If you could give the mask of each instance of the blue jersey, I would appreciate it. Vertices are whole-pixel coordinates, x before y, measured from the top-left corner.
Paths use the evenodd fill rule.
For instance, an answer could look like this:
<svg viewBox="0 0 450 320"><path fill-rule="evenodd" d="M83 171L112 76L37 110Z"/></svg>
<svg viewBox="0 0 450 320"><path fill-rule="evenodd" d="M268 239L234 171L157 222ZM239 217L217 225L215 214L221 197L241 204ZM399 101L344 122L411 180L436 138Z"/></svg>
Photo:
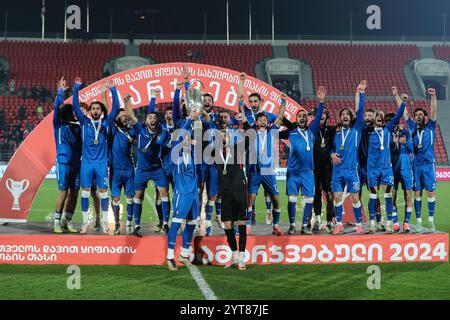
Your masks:
<svg viewBox="0 0 450 320"><path fill-rule="evenodd" d="M163 144L161 153L161 157L163 162L163 166L166 174L168 175L170 173L171 169L171 161L170 157L171 143L171 136L174 130L174 126L170 126L166 123L162 123L164 124L161 124L161 129L165 131L166 131L166 138L164 143Z"/></svg>
<svg viewBox="0 0 450 320"><path fill-rule="evenodd" d="M250 125L254 125L255 124L257 115L261 113L266 115L269 123L273 123L277 118L277 115L261 110L259 112L255 113L244 105L244 112L248 122Z"/></svg>
<svg viewBox="0 0 450 320"><path fill-rule="evenodd" d="M403 129L398 132L399 139L405 136L406 140L406 144L402 144L399 142L395 143L391 143L391 150L392 164L394 172L399 172L403 170L412 170L412 164L411 157L414 152L411 131L408 129Z"/></svg>
<svg viewBox="0 0 450 320"><path fill-rule="evenodd" d="M172 162L172 172L174 180L174 194L191 194L198 195L198 179L197 166L194 161L195 157L195 148L191 147L191 151L187 153L183 151L183 148L179 144L183 143L183 136L180 136L177 141L172 141L172 150L175 148L180 148L178 153L179 157L176 161ZM192 121L189 117L184 124L184 126L182 129L189 131Z"/></svg>
<svg viewBox="0 0 450 320"><path fill-rule="evenodd" d="M417 125L413 119L409 118L407 122L409 128L412 132L413 136L414 156L414 164L417 165L426 164L430 164L435 162L435 156L434 147L435 139L436 121L429 119L428 123L422 128L418 128Z"/></svg>
<svg viewBox="0 0 450 320"><path fill-rule="evenodd" d="M378 168L392 168L391 152L390 147L392 139L392 134L399 121L403 114L405 109L405 104L403 101L394 117L387 123L385 127L380 128L376 128L376 127L369 131L368 140L367 165L367 170Z"/></svg>
<svg viewBox="0 0 450 320"><path fill-rule="evenodd" d="M111 146L110 163L110 167L117 169L127 170L128 169L134 169L134 163L132 155L132 147L134 139L136 139L136 136L134 128L121 128L114 124L111 129Z"/></svg>
<svg viewBox="0 0 450 320"><path fill-rule="evenodd" d="M82 160L86 162L107 162L109 154L108 147L108 132L110 132L113 122L119 111L119 101L117 91L115 87L111 87L112 99L112 109L107 117L96 121L93 120L82 113L79 103L79 95L80 85L75 83L73 91L73 106L75 114L80 123L82 130ZM96 140L95 133L98 129L98 135Z"/></svg>
<svg viewBox="0 0 450 320"><path fill-rule="evenodd" d="M338 131L336 133L334 139L333 147L331 152L337 153L342 161L340 164L333 164L333 170L342 170L346 169L355 168L358 166L358 150L361 138L361 134L363 129L365 125L363 114L364 114L364 94L360 94L359 108L356 114L356 120L353 126L348 128L343 127Z"/></svg>
<svg viewBox="0 0 450 320"><path fill-rule="evenodd" d="M63 102L63 90L59 89L54 105L53 124L54 134L56 146L56 162L60 164L66 164L79 167L81 155L81 129L78 123L66 123L61 121L59 111L59 107Z"/></svg>
<svg viewBox="0 0 450 320"><path fill-rule="evenodd" d="M274 140L278 138L278 133L279 127L274 124L265 131L264 132L256 130L255 126L250 126L249 122L244 122L244 129L247 130L251 128L255 130L256 134L256 138L253 147L254 148L252 151L252 146L249 146L249 152L247 152L247 156L248 170L251 172L257 172L259 173L262 168L273 169L275 165L274 161L275 157L275 146L279 146Z"/></svg>
<svg viewBox="0 0 450 320"><path fill-rule="evenodd" d="M162 147L165 141L167 134L167 132L163 130L159 127L155 132L150 132L147 125L143 125L139 122L134 125L134 129L136 133L137 137L137 146L138 150L137 155L137 168L141 170L153 170L157 168L162 166L161 155Z"/></svg>
<svg viewBox="0 0 450 320"><path fill-rule="evenodd" d="M317 114L311 124L306 130L298 128L291 131L289 135L290 149L290 153L287 167L287 171L291 173L297 173L302 170L314 170L314 149L315 137L319 128L324 107L324 103L320 103L317 112Z"/></svg>

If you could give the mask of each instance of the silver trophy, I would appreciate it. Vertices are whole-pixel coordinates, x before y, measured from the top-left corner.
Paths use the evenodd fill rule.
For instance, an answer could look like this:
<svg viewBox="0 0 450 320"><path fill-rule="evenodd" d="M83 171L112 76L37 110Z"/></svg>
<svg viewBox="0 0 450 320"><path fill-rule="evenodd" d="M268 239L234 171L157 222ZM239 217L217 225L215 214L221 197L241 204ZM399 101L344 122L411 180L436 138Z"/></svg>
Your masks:
<svg viewBox="0 0 450 320"><path fill-rule="evenodd" d="M196 111L200 113L200 115L203 110L203 93L200 89L193 88L191 84L190 87L186 93L185 93L184 97L186 108L187 113L189 114L193 111ZM194 120L194 129L202 129L202 123L200 120L196 120L195 122ZM204 89L204 87L203 83L200 80L194 79L191 82L191 83L195 81L199 82Z"/></svg>

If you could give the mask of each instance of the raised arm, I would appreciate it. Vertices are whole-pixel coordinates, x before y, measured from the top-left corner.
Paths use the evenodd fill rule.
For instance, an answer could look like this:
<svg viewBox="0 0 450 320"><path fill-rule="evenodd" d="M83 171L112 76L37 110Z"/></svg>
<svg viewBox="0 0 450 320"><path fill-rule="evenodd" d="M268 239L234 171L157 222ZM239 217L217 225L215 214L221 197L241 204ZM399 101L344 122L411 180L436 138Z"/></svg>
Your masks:
<svg viewBox="0 0 450 320"><path fill-rule="evenodd" d="M154 89L152 90L151 91L151 98L147 111L147 113L155 112L156 99L160 94L160 89Z"/></svg>
<svg viewBox="0 0 450 320"><path fill-rule="evenodd" d="M81 108L79 102L79 91L81 87L82 82L80 77L76 77L73 89L73 109L76 117L80 123L81 125L86 117L81 110Z"/></svg>
<svg viewBox="0 0 450 320"><path fill-rule="evenodd" d="M274 123L275 126L280 127L282 123L283 117L284 119L284 115L286 108L286 100L287 96L284 92L281 96L281 104L279 110L278 115Z"/></svg>
<svg viewBox="0 0 450 320"><path fill-rule="evenodd" d="M173 100L173 111L172 115L175 127L177 126L178 122L182 117L180 107L180 96L181 90L183 86L183 83L177 82Z"/></svg>
<svg viewBox="0 0 450 320"><path fill-rule="evenodd" d="M63 95L64 91L68 88L66 84L66 81L63 76L57 84L58 90L58 91L54 104L53 124L54 128L55 127L60 123L59 108L60 105L63 104Z"/></svg>
<svg viewBox="0 0 450 320"><path fill-rule="evenodd" d="M246 76L246 75L243 71L242 74L241 72L239 76L238 89L238 95L244 95L244 91L243 87Z"/></svg>
<svg viewBox="0 0 450 320"><path fill-rule="evenodd" d="M113 83L112 81L110 82L108 82L107 85L112 95L112 109L108 116L108 119L111 124L115 119L119 112L119 109L120 105L118 96L117 89Z"/></svg>
<svg viewBox="0 0 450 320"><path fill-rule="evenodd" d="M326 90L324 86L319 86L319 89L317 93L317 96L319 100L319 105L317 109L315 117L310 126L311 130L311 132L315 135L319 129L322 116L324 109L324 103L326 95Z"/></svg>
<svg viewBox="0 0 450 320"><path fill-rule="evenodd" d="M367 82L366 80L362 80L359 84L355 95L355 111L356 113L359 111L361 104L361 93L363 93L364 94L366 86L367 86ZM362 104L363 106L364 104L364 103Z"/></svg>
<svg viewBox="0 0 450 320"><path fill-rule="evenodd" d="M399 122L404 113L406 105L406 100L407 102L408 97L406 94L402 94L401 102L394 117L386 124L387 129L391 132L394 130L396 125L398 125Z"/></svg>
<svg viewBox="0 0 450 320"><path fill-rule="evenodd" d="M129 103L130 99L130 95L126 95L124 98L125 109L130 119L131 124L134 126L138 121L138 120L135 115L134 112Z"/></svg>
<svg viewBox="0 0 450 320"><path fill-rule="evenodd" d="M358 125L358 127L363 128L365 123L364 120L364 109L365 95L365 91L367 84L367 80L362 80L364 81L361 81L357 88L357 94L359 94L359 102L358 107L356 111L356 125Z"/></svg>
<svg viewBox="0 0 450 320"><path fill-rule="evenodd" d="M109 108L107 96L108 87L107 86L107 82L102 82L101 87L102 98L102 102L106 107L109 112Z"/></svg>
<svg viewBox="0 0 450 320"><path fill-rule="evenodd" d="M437 120L437 101L436 92L434 88L429 88L427 92L430 94L431 98L430 106L431 108L430 116L430 120L435 121Z"/></svg>

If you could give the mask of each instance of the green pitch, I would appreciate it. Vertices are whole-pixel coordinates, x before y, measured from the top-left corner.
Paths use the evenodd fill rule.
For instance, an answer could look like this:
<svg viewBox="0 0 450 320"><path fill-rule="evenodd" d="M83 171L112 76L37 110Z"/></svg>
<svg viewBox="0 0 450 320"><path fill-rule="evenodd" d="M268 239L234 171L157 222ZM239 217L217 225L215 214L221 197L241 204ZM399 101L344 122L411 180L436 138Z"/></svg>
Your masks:
<svg viewBox="0 0 450 320"><path fill-rule="evenodd" d="M219 299L389 299L450 299L450 263L391 263L379 265L381 269L381 290L371 290L367 289L367 265L293 265L249 266L247 272L239 272L233 269L229 270L214 266L207 266L199 268L210 287ZM66 284L68 277L67 266L34 266L0 265L0 299L89 299L204 299L189 271L182 266L176 274L161 266L81 266L81 290L68 290ZM56 197L56 180L48 180L43 183L33 204L29 221L45 221L51 217ZM450 232L450 221L446 210L450 205L450 182L438 182L436 214L435 220L437 228L442 231ZM151 208L154 194L151 189L144 203L143 221L156 221L156 215ZM282 220L287 221L287 200L284 194L285 182L280 182L282 210ZM258 220L264 221L264 198L262 192L258 196L257 206ZM400 221L404 214L404 201L400 198L398 205ZM422 204L424 227L427 221L426 198ZM81 213L79 209L75 216L75 221L80 221ZM363 194L363 201L367 205L367 193ZM411 224L416 223L413 216Z"/></svg>

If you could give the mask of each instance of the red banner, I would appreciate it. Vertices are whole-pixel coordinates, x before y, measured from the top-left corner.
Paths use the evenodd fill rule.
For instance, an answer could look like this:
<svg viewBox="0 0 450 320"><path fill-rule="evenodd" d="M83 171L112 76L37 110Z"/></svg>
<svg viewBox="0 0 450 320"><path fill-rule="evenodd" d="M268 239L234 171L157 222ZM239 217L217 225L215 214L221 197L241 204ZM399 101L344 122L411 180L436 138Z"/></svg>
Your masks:
<svg viewBox="0 0 450 320"><path fill-rule="evenodd" d="M450 181L450 168L436 168L436 175L437 181Z"/></svg>
<svg viewBox="0 0 450 320"><path fill-rule="evenodd" d="M151 89L158 88L162 91L158 102L172 102L177 80L182 82L181 72L182 66L186 65L191 70L191 79L199 79L205 87L201 89L199 81L192 84L205 92L211 93L215 100L216 105L232 110L237 111L238 100L237 91L239 72L215 66L196 64L169 63L165 64L151 65L129 70L113 75L94 83L83 89L80 93L80 100L87 103L101 99L100 85L105 80L113 80L117 88L120 96L131 95L131 105L135 108L148 105L151 97ZM51 168L55 160L56 155L52 124L52 112L37 126L20 146L13 156L0 181L0 193L2 197L0 204L0 222L26 222L31 205L36 193L47 173ZM277 113L281 92L275 88L255 78L248 76L244 84L244 89L247 93L258 92L264 100L262 107L265 111ZM287 101L286 117L291 120L301 106L289 97ZM66 102L72 102L70 97ZM73 79L67 79L70 83Z"/></svg>
<svg viewBox="0 0 450 320"><path fill-rule="evenodd" d="M326 235L300 236L248 236L245 259L247 264L327 264L358 263L403 262L448 262L448 234L410 234L384 235L355 235L333 236ZM164 265L167 247L167 238L163 236L147 236L140 238L132 236L123 236L35 235L0 235L0 264L66 264L89 265ZM190 260L205 264L222 265L231 260L232 254L224 236L195 237L191 248ZM178 257L181 238L178 236L175 257Z"/></svg>

